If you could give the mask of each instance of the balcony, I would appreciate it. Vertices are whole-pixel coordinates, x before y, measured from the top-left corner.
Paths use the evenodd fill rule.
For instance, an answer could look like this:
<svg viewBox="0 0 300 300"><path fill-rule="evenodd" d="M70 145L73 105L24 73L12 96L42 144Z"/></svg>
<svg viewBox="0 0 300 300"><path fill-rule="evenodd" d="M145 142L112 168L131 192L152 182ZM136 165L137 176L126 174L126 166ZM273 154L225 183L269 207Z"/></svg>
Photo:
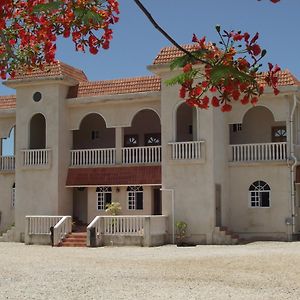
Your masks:
<svg viewBox="0 0 300 300"><path fill-rule="evenodd" d="M161 146L145 146L143 147L130 147L122 148L122 164L146 164L161 163Z"/></svg>
<svg viewBox="0 0 300 300"><path fill-rule="evenodd" d="M15 156L0 156L0 172L14 172L15 168Z"/></svg>
<svg viewBox="0 0 300 300"><path fill-rule="evenodd" d="M21 150L22 159L22 163L23 167L27 168L38 167L46 168L50 166L50 159L51 149L31 149L29 150Z"/></svg>
<svg viewBox="0 0 300 300"><path fill-rule="evenodd" d="M247 162L253 162L276 161L287 161L287 142L279 142L277 143L265 143L245 144L229 145L229 161L238 163Z"/></svg>
<svg viewBox="0 0 300 300"><path fill-rule="evenodd" d="M174 160L200 160L204 159L204 141L191 141L187 142L177 142L169 143L170 146L171 144L171 158Z"/></svg>

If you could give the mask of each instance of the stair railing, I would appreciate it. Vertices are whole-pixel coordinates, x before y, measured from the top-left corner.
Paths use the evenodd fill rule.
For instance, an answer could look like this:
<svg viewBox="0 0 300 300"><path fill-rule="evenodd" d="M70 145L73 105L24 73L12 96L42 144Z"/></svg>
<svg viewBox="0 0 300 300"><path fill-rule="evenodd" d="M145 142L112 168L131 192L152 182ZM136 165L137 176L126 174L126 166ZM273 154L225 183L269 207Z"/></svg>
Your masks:
<svg viewBox="0 0 300 300"><path fill-rule="evenodd" d="M72 232L72 217L70 216L65 216L54 226L53 233L53 246L58 246L61 242L68 234Z"/></svg>

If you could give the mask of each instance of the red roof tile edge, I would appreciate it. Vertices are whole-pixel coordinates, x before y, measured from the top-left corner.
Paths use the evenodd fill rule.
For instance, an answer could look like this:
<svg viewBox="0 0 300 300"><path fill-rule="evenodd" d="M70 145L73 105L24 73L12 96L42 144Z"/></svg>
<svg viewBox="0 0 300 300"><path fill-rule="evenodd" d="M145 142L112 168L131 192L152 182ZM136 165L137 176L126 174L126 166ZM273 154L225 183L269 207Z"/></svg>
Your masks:
<svg viewBox="0 0 300 300"><path fill-rule="evenodd" d="M68 172L66 186L98 186L121 185L157 185L161 184L161 166L134 166L132 167L114 167L86 168L70 168Z"/></svg>
<svg viewBox="0 0 300 300"><path fill-rule="evenodd" d="M16 106L16 96L14 95L10 95L6 96L0 96L0 109L8 109L15 108Z"/></svg>

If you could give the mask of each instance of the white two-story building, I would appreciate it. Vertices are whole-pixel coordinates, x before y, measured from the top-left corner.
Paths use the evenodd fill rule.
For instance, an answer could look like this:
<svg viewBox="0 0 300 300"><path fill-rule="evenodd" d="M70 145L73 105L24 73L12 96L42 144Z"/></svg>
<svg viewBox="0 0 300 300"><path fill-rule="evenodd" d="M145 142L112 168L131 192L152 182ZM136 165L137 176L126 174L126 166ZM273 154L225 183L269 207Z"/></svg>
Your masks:
<svg viewBox="0 0 300 300"><path fill-rule="evenodd" d="M217 109L203 110L187 106L178 96L178 86L165 86L165 80L175 75L169 68L170 61L181 54L176 48L168 47L161 50L149 69L153 72L153 76L102 81L89 81L83 72L61 62L44 71L37 71L9 80L4 84L16 90L15 96L0 96L0 138L5 139L14 134L14 156L0 156L0 231L4 232L14 224L12 236L15 241L38 242L49 242L50 226L54 227L54 241L57 245L72 230L70 220L75 220L88 225L88 231L95 227L97 245L109 242L152 245L175 242L176 238L175 222L182 221L188 223L186 241L192 243L237 243L237 236L230 235L229 231L246 240L260 239L291 240L299 234L299 192L297 188L300 178L297 168L300 157L300 92L298 80L288 71L281 71L279 81L280 94L276 97L268 88L256 106L235 104L231 113L223 113ZM108 217L104 209L111 201L120 202L122 209L118 217Z"/></svg>

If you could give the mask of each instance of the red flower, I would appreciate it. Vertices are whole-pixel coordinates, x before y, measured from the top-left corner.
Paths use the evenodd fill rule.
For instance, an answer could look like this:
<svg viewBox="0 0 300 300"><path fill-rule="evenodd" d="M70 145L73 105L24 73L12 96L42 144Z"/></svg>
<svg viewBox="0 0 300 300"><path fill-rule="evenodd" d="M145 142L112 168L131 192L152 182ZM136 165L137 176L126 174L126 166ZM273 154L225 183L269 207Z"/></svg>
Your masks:
<svg viewBox="0 0 300 300"><path fill-rule="evenodd" d="M186 73L187 73L192 70L192 64L188 63L190 64L186 64L183 68L183 72Z"/></svg>
<svg viewBox="0 0 300 300"><path fill-rule="evenodd" d="M220 103L219 105L219 99L218 98L214 96L211 101L212 105L215 107L219 107Z"/></svg>

